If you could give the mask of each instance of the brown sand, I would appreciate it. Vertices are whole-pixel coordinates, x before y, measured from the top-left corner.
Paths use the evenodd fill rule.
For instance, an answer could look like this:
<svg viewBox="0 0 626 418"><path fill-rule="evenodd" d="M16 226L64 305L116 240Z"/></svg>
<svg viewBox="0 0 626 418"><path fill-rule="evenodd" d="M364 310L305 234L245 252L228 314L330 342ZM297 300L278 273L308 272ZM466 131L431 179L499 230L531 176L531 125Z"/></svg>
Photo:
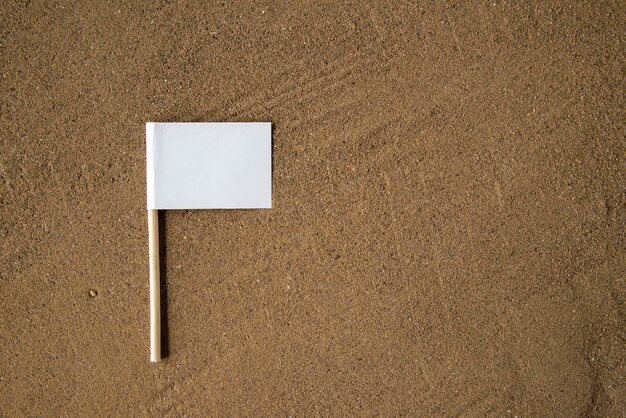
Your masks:
<svg viewBox="0 0 626 418"><path fill-rule="evenodd" d="M535 2L427 3L276 3L126 2L47 2L38 0L1 2L1 104L0 416L237 416L618 415L626 410L624 332L624 221L624 2ZM148 363L148 261L145 200L144 123L148 121L272 121L274 125L274 210L259 211L169 211L161 219L169 359L157 366Z"/></svg>

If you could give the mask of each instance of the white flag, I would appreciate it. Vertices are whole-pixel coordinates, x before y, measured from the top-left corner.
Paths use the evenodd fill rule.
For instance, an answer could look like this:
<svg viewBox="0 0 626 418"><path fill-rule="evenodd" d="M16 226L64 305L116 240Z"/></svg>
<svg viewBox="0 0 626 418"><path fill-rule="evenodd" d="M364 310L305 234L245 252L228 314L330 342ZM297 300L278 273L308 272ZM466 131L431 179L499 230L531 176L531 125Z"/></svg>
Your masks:
<svg viewBox="0 0 626 418"><path fill-rule="evenodd" d="M147 164L147 209L220 209L271 208L271 122L232 123L146 123Z"/></svg>

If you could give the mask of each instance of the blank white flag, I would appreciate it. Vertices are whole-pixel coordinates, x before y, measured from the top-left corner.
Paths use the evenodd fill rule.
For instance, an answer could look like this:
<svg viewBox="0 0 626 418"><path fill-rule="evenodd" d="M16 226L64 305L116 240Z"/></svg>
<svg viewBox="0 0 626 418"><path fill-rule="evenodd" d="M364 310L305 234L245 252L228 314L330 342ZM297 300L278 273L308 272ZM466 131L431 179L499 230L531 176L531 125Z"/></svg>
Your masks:
<svg viewBox="0 0 626 418"><path fill-rule="evenodd" d="M147 209L220 209L271 208L271 122L223 123L151 123L146 123L147 169Z"/></svg>

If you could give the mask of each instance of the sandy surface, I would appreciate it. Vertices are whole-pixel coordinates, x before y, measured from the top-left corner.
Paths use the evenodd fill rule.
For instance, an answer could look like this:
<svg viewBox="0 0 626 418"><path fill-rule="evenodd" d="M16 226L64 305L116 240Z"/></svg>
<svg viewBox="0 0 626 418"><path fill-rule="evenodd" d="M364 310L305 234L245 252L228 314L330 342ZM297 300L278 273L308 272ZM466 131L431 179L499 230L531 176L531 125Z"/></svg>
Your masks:
<svg viewBox="0 0 626 418"><path fill-rule="evenodd" d="M625 10L622 2L512 2L389 4L230 2L84 2L4 1L0 7L1 70L0 89L0 416L319 416L376 415L616 416L626 411L624 336L625 261L624 45ZM257 211L169 211L161 219L169 358L159 366L148 363L148 286L144 132L145 121L270 121L274 123L274 210Z"/></svg>

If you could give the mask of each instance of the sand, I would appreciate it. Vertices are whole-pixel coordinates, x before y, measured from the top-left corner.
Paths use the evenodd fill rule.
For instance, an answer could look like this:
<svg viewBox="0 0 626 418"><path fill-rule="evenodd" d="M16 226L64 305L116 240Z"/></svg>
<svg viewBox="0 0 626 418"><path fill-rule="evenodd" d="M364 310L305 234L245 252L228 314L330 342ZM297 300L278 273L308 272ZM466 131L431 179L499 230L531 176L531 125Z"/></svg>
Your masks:
<svg viewBox="0 0 626 418"><path fill-rule="evenodd" d="M1 70L0 89L0 416L618 416L626 410L624 333L625 221L624 31L626 12L622 2L370 2L120 2L4 1L0 7ZM162 212L161 236L168 359L156 366L148 362L148 271L144 126L145 121L273 121L274 210Z"/></svg>

